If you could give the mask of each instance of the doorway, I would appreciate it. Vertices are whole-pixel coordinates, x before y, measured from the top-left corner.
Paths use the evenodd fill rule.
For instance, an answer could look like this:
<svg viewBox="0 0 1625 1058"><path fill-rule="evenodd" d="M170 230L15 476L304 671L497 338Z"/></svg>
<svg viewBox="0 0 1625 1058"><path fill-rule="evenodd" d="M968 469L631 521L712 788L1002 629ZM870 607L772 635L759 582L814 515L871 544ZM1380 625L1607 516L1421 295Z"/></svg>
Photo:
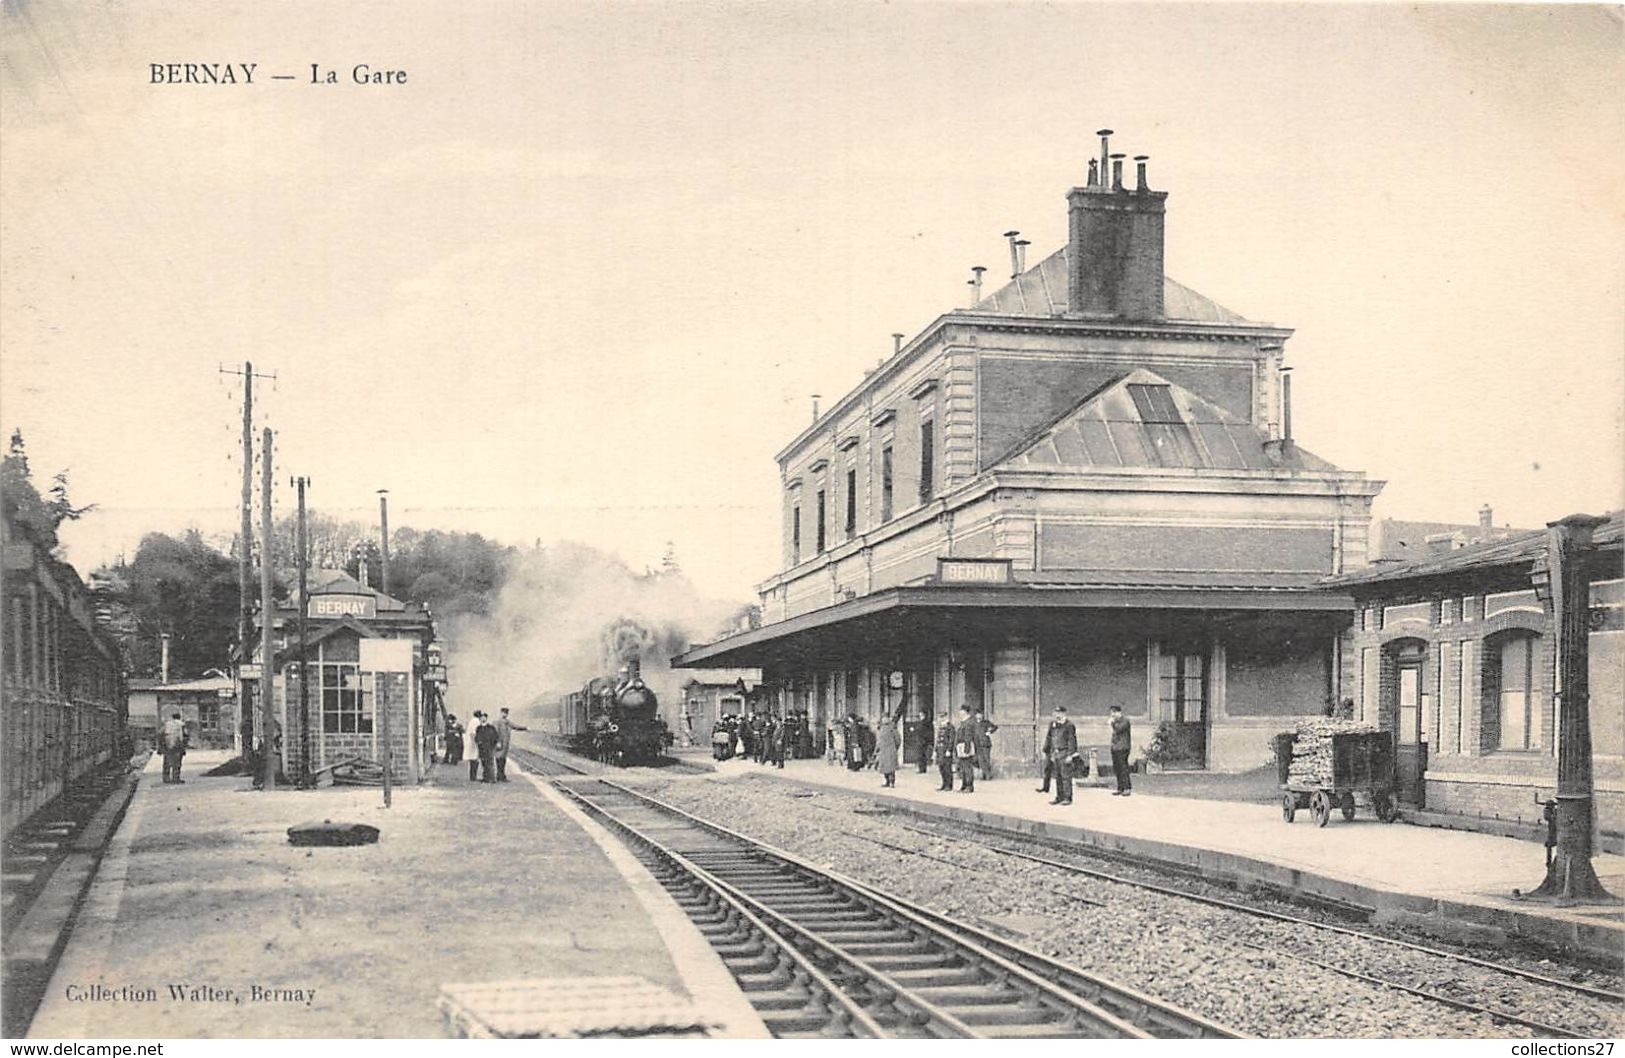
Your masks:
<svg viewBox="0 0 1625 1058"><path fill-rule="evenodd" d="M1425 800L1425 777L1428 747L1423 734L1424 715L1426 711L1425 677L1428 649L1425 641L1408 638L1390 646L1394 668L1394 680L1392 685L1395 744L1396 795L1399 801L1417 808L1423 807Z"/></svg>

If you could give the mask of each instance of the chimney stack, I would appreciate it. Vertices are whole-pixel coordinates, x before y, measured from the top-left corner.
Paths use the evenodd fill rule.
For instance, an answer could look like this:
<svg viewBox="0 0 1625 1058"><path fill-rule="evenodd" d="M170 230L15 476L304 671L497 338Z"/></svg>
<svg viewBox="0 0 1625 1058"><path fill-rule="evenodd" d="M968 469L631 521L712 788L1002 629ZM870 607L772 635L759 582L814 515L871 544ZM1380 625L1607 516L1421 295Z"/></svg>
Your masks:
<svg viewBox="0 0 1625 1058"><path fill-rule="evenodd" d="M1282 440L1286 446L1290 446L1293 440L1291 410L1291 368L1282 368L1280 376L1281 382L1281 418Z"/></svg>
<svg viewBox="0 0 1625 1058"><path fill-rule="evenodd" d="M160 634L161 648L161 683L167 685L170 680L170 650L171 634L166 632Z"/></svg>
<svg viewBox="0 0 1625 1058"><path fill-rule="evenodd" d="M1123 187L1122 168L1123 154L1110 152L1110 129L1102 129L1100 160L1091 160L1091 168L1097 176L1087 186L1069 191L1068 286L1070 314L1145 320L1162 318L1164 311L1164 226L1167 192L1149 190L1145 173L1148 155L1136 155L1138 182L1133 191Z"/></svg>
<svg viewBox="0 0 1625 1058"><path fill-rule="evenodd" d="M1011 278L1015 279L1022 271L1017 241L1020 232L1016 230L1011 230L1004 233L1004 237L1008 240L1012 269Z"/></svg>
<svg viewBox="0 0 1625 1058"><path fill-rule="evenodd" d="M1493 509L1489 504L1485 504L1480 507L1478 514L1480 527L1486 529L1493 528Z"/></svg>

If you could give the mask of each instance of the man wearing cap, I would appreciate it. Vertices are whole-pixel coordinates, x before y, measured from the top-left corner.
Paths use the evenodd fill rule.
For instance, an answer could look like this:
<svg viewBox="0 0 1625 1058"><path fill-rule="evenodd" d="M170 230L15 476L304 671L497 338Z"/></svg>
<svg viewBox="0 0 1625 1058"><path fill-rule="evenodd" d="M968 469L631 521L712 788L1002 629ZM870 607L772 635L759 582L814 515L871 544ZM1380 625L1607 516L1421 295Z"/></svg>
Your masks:
<svg viewBox="0 0 1625 1058"><path fill-rule="evenodd" d="M1057 706L1045 738L1046 774L1045 788L1047 789L1049 773L1053 772L1056 784L1056 796L1050 803L1054 805L1070 805L1073 798L1073 764L1078 755L1078 745L1075 727L1068 717L1064 707Z"/></svg>
<svg viewBox="0 0 1625 1058"><path fill-rule="evenodd" d="M511 743L511 735L514 730L527 731L527 727L512 722L509 716L510 708L502 707L496 725L498 737L495 751L496 779L503 782L508 781L505 769Z"/></svg>
<svg viewBox="0 0 1625 1058"><path fill-rule="evenodd" d="M940 721L936 726L936 736L935 753L941 781L940 790L945 792L952 791L955 765L954 756L955 730L948 713L945 711L940 714Z"/></svg>

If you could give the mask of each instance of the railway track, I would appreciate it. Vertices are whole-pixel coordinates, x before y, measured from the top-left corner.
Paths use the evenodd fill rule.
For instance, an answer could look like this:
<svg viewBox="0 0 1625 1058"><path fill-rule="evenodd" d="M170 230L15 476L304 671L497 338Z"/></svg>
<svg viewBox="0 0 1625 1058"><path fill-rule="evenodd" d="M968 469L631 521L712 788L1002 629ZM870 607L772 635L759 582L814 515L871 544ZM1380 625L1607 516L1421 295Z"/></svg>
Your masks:
<svg viewBox="0 0 1625 1058"><path fill-rule="evenodd" d="M1571 995L1621 1003L1621 993L1578 982L1567 981L1511 965L1272 909L1153 882L1069 860L1036 854L1015 846L1023 845L1057 851L1063 855L1096 858L1092 850L1080 850L1068 843L1041 839L992 826L955 821L951 824L918 826L888 817L884 825L934 839L977 845L999 854L1054 868L1066 873L1127 886L1307 930L1370 941L1406 953L1441 959L1456 965L1488 971ZM1382 976L1280 947L1237 940L1235 944L1373 985L1399 991L1461 1011L1480 1014L1503 1024L1520 1026L1555 1038L1586 1038L1589 1034L1570 1030L1512 1011L1499 1008L1391 976ZM882 845L908 855L919 851L869 835L849 833L844 836ZM1317 902L1311 905L1329 914L1345 916L1359 910L1355 905L1335 904L1326 907ZM1155 869L1155 865L1115 855L1112 859L1140 869ZM828 806L810 805L838 817L848 814ZM936 824L933 816L924 820Z"/></svg>
<svg viewBox="0 0 1625 1058"><path fill-rule="evenodd" d="M976 828L996 839L986 840L955 831L953 840L970 842L994 851L1094 879L1108 881L1304 929L1361 939L1406 952L1443 959L1461 965L1479 968L1572 994L1618 1003L1625 1000L1620 992L1557 978L1513 965L1479 958L1435 946L1413 942L1272 909L1156 883L1010 847L1020 841L1075 854L1073 850L1058 843L1047 843L980 825ZM891 824L911 832L939 839L949 836L941 831L891 820ZM1506 1015L1511 1020L1531 1027L1552 1028ZM1440 1001L1457 1002L1433 994ZM1489 1011L1494 1016L1502 1016L1499 1012Z"/></svg>
<svg viewBox="0 0 1625 1058"><path fill-rule="evenodd" d="M626 839L710 941L775 1036L1058 1038L1242 1038L1242 1034L1154 997L1129 989L795 857L631 789L532 751L516 749L513 755Z"/></svg>

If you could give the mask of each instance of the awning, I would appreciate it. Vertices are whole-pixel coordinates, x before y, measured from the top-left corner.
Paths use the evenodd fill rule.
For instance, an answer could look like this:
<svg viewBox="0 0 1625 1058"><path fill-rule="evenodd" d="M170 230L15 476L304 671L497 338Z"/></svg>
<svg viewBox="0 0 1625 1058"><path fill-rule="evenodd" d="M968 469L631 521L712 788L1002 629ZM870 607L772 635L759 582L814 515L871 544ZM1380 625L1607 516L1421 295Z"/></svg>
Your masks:
<svg viewBox="0 0 1625 1058"><path fill-rule="evenodd" d="M1300 615L1328 628L1348 623L1356 609L1351 594L1317 589L1150 587L1060 587L931 585L895 588L856 598L693 648L671 659L675 668L753 667L850 659L880 650L905 650L951 639L1008 634L1018 628L1063 621L1070 617L1182 614L1223 623L1271 614Z"/></svg>

